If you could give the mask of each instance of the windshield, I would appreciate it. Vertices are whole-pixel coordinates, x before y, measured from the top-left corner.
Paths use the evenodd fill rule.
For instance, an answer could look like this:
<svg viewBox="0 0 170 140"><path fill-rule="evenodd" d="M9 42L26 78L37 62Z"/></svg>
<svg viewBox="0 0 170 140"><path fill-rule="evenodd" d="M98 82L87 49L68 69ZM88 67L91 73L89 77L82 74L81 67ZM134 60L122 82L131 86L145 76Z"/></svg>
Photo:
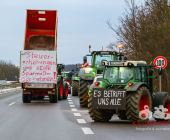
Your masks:
<svg viewBox="0 0 170 140"><path fill-rule="evenodd" d="M126 83L133 78L133 68L125 67L106 67L104 74L104 79L108 80L110 84L111 83Z"/></svg>
<svg viewBox="0 0 170 140"><path fill-rule="evenodd" d="M62 73L62 76L65 77L71 77L71 74L69 73Z"/></svg>
<svg viewBox="0 0 170 140"><path fill-rule="evenodd" d="M108 54L97 54L95 57L95 67L100 68L104 68L104 66L102 64L103 61L113 61L114 59L114 55Z"/></svg>

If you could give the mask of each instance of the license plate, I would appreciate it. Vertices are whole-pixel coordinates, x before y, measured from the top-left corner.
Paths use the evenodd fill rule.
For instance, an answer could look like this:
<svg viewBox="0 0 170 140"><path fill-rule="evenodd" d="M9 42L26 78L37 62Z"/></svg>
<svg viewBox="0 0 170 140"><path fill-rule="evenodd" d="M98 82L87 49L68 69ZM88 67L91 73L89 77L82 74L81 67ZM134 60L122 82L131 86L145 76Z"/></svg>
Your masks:
<svg viewBox="0 0 170 140"><path fill-rule="evenodd" d="M94 88L92 91L92 108L97 109L114 109L125 110L126 108L126 97L127 91L124 89L114 89L98 88Z"/></svg>

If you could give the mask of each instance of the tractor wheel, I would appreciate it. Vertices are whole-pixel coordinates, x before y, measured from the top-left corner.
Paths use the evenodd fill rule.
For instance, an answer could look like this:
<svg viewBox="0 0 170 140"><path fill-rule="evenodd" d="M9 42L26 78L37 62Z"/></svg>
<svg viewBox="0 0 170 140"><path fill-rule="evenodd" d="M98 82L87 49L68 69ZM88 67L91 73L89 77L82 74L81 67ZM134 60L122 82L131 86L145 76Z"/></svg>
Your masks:
<svg viewBox="0 0 170 140"><path fill-rule="evenodd" d="M164 118L157 118L153 115L156 121L170 121L170 96L168 95L166 95L162 101L162 104L161 104L164 108L168 109L168 110L164 112L162 109L163 114L164 113L165 113L164 116ZM154 110L154 114L156 114L156 110Z"/></svg>
<svg viewBox="0 0 170 140"><path fill-rule="evenodd" d="M120 110L118 113L118 115L119 119L123 120L127 120L126 111L124 110Z"/></svg>
<svg viewBox="0 0 170 140"><path fill-rule="evenodd" d="M90 94L88 98L88 111L90 115L90 116L92 119L93 120L97 122L97 121L102 122L107 122L112 118L113 114L114 113L110 113L109 110L100 110L92 109L91 104L92 106L92 94Z"/></svg>
<svg viewBox="0 0 170 140"><path fill-rule="evenodd" d="M53 103L53 95L50 95L49 98L50 103Z"/></svg>
<svg viewBox="0 0 170 140"><path fill-rule="evenodd" d="M64 83L64 90L63 95L63 99L67 99L68 95L68 87L67 83Z"/></svg>
<svg viewBox="0 0 170 140"><path fill-rule="evenodd" d="M144 122L149 120L149 116L150 117L152 112L149 110L152 110L152 102L151 95L148 88L144 86L143 86L141 87L137 90L138 91L128 93L126 101L126 113L127 119L131 122L135 121L139 121Z"/></svg>
<svg viewBox="0 0 170 140"><path fill-rule="evenodd" d="M22 94L22 97L23 103L30 103L31 101L31 94Z"/></svg>
<svg viewBox="0 0 170 140"><path fill-rule="evenodd" d="M78 96L79 85L79 81L75 80L76 81L72 81L72 96Z"/></svg>
<svg viewBox="0 0 170 140"><path fill-rule="evenodd" d="M58 91L59 95L58 93L58 99L61 100L63 99L64 88L63 87L63 81L59 81L61 82L58 82L57 86L58 84Z"/></svg>
<svg viewBox="0 0 170 140"><path fill-rule="evenodd" d="M80 81L80 92L79 96L80 100L80 106L84 107L82 106L87 107L88 105L88 99L89 95L88 94L88 90L89 90L87 86L92 84L93 81L81 80Z"/></svg>

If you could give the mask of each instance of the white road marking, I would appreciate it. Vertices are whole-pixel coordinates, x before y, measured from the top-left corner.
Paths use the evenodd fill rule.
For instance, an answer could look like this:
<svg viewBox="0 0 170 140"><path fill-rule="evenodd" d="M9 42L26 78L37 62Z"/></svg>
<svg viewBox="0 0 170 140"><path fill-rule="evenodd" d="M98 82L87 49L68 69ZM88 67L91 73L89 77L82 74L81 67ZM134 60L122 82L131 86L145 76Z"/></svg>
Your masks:
<svg viewBox="0 0 170 140"><path fill-rule="evenodd" d="M10 106L16 103L14 102L8 105L9 106Z"/></svg>
<svg viewBox="0 0 170 140"><path fill-rule="evenodd" d="M77 111L77 109L75 108L71 108L72 111Z"/></svg>
<svg viewBox="0 0 170 140"><path fill-rule="evenodd" d="M77 119L78 123L86 123L84 119Z"/></svg>
<svg viewBox="0 0 170 140"><path fill-rule="evenodd" d="M79 113L74 113L74 116L81 116L81 114Z"/></svg>
<svg viewBox="0 0 170 140"><path fill-rule="evenodd" d="M75 105L70 105L70 107L75 107Z"/></svg>
<svg viewBox="0 0 170 140"><path fill-rule="evenodd" d="M72 100L67 100L70 101L72 102Z"/></svg>
<svg viewBox="0 0 170 140"><path fill-rule="evenodd" d="M67 98L68 100L72 98Z"/></svg>
<svg viewBox="0 0 170 140"><path fill-rule="evenodd" d="M73 102L68 102L69 104L73 104Z"/></svg>
<svg viewBox="0 0 170 140"><path fill-rule="evenodd" d="M94 134L94 132L89 128L82 128L83 132L86 134Z"/></svg>

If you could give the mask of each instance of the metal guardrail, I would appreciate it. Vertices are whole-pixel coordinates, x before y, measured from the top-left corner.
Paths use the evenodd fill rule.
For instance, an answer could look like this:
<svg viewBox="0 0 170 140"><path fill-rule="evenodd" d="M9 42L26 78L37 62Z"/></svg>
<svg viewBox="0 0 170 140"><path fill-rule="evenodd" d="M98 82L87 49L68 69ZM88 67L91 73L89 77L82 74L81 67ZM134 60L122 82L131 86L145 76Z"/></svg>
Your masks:
<svg viewBox="0 0 170 140"><path fill-rule="evenodd" d="M0 84L0 90L7 89L15 88L20 87L21 87L21 83L13 83L9 84Z"/></svg>

